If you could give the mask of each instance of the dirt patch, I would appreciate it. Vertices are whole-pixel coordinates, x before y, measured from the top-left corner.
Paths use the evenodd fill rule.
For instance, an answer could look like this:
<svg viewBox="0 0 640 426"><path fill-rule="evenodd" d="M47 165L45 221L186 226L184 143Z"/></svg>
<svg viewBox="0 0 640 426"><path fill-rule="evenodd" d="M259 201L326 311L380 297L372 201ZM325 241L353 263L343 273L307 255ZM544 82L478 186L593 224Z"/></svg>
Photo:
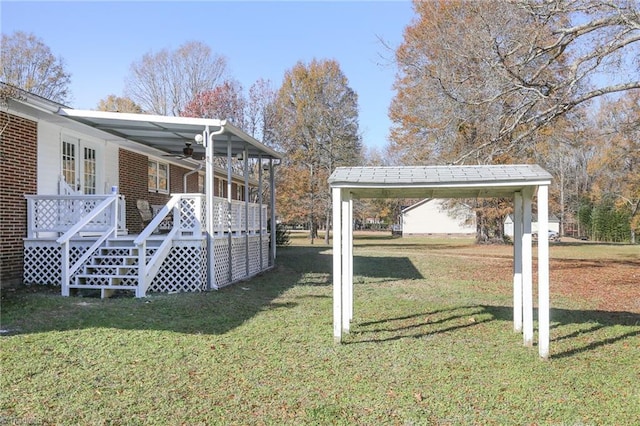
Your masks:
<svg viewBox="0 0 640 426"><path fill-rule="evenodd" d="M560 260L551 260L550 269L551 292L568 297L577 297L595 303L597 309L608 311L625 311L640 313L640 261Z"/></svg>
<svg viewBox="0 0 640 426"><path fill-rule="evenodd" d="M595 309L614 312L621 311L640 313L640 260L632 260L618 261L614 260L550 259L550 290L552 299L554 294L572 299L578 299L586 301ZM512 278L513 270L513 255L498 251L494 253L483 247L463 252L437 253L438 256L449 256L459 258L463 260L455 272L456 278L483 281L490 279L502 281L508 281ZM536 280L537 262L534 260L534 283Z"/></svg>

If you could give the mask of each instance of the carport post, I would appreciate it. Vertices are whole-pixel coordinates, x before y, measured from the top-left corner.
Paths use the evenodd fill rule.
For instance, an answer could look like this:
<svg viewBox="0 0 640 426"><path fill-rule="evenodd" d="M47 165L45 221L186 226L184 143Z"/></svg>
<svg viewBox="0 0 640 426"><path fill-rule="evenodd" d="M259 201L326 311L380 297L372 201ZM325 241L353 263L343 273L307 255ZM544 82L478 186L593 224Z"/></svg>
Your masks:
<svg viewBox="0 0 640 426"><path fill-rule="evenodd" d="M528 187L523 193L523 224L522 247L522 256L523 266L522 270L523 276L523 339L524 345L529 347L533 345L533 311L532 254L532 236L531 232L532 224L532 201L533 189Z"/></svg>
<svg viewBox="0 0 640 426"><path fill-rule="evenodd" d="M342 268L342 240L341 236L342 232L341 213L342 205L341 200L342 196L340 188L332 188L333 238L333 333L335 342L341 342L342 332L342 277L343 273Z"/></svg>
<svg viewBox="0 0 640 426"><path fill-rule="evenodd" d="M522 259L523 213L523 201L522 192L519 191L514 193L514 217L513 226L514 262L513 289L513 326L515 332L522 332L523 326L522 322L523 318L523 283L522 270L523 264Z"/></svg>
<svg viewBox="0 0 640 426"><path fill-rule="evenodd" d="M548 220L548 186L543 185L538 187L537 201L538 215L538 302L539 354L543 359L549 356L549 257Z"/></svg>
<svg viewBox="0 0 640 426"><path fill-rule="evenodd" d="M348 333L350 328L350 322L352 318L353 290L353 261L352 252L353 230L351 219L352 215L352 199L350 191L344 191L341 195L342 247L341 256L343 261L342 266L342 328L343 332Z"/></svg>

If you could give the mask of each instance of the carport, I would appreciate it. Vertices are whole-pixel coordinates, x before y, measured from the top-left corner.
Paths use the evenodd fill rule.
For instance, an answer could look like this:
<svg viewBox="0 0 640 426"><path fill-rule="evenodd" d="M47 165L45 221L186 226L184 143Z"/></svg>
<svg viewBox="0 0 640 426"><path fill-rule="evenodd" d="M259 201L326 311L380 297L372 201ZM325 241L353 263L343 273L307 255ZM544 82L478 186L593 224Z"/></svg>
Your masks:
<svg viewBox="0 0 640 426"><path fill-rule="evenodd" d="M552 176L538 165L484 165L476 166L363 167L338 167L328 179L332 190L333 212L333 329L335 341L341 342L343 333L348 333L353 315L353 199L374 198L512 198L514 203L514 236L513 315L514 331L523 333L524 346L533 346L533 258L531 225L533 196L537 194L537 209L539 221L538 235L544 236L548 234L548 191ZM539 354L543 359L549 356L549 246L547 238L538 238L538 339Z"/></svg>

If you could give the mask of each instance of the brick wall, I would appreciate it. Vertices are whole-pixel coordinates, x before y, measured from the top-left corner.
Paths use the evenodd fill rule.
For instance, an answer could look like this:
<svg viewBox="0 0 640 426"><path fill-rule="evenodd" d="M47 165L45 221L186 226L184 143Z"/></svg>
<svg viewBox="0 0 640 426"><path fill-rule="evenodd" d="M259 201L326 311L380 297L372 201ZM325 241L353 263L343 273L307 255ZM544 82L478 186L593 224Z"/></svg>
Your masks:
<svg viewBox="0 0 640 426"><path fill-rule="evenodd" d="M14 285L21 282L23 270L23 239L26 235L27 226L26 217L26 205L25 194L37 194L37 123L20 117L0 112L0 129L5 129L0 136L0 286Z"/></svg>
<svg viewBox="0 0 640 426"><path fill-rule="evenodd" d="M170 198L170 194L165 194L149 192L148 187L148 156L123 149L119 149L119 192L125 196L126 204L126 220L129 233L136 234L142 231L142 222L136 204L138 199L145 199L151 204L165 204ZM169 171L169 179L170 193L180 193L184 192L183 183L184 174L191 171L171 164ZM197 174L193 174L188 177L187 186L188 192L197 192L198 187Z"/></svg>

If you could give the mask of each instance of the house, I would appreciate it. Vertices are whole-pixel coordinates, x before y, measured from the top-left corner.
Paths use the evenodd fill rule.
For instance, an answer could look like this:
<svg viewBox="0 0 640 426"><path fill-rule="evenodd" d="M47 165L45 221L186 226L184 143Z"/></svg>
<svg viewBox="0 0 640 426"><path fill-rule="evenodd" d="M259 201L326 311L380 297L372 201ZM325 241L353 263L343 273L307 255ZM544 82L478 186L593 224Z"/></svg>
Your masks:
<svg viewBox="0 0 640 426"><path fill-rule="evenodd" d="M505 218L504 225L504 235L513 238L514 234L514 220L513 215L509 215ZM559 234L559 219L554 215L549 215L548 222L548 230ZM533 214L532 216L531 229L532 233L537 234L538 230L538 222L537 215Z"/></svg>
<svg viewBox="0 0 640 426"><path fill-rule="evenodd" d="M140 298L150 291L176 292L215 289L248 278L273 267L275 259L275 239L269 237L268 222L275 223L274 172L282 156L234 126L222 120L74 110L43 98L2 85L11 95L0 98L0 175L2 183L0 218L0 279L3 285L14 283L60 285L64 296L72 289L85 288L100 289L103 296L117 290L131 290Z"/></svg>
<svg viewBox="0 0 640 426"><path fill-rule="evenodd" d="M457 235L461 236L472 235L476 233L475 215L472 209L462 205L454 207L448 207L449 200L443 199L425 199L402 210L402 235Z"/></svg>

